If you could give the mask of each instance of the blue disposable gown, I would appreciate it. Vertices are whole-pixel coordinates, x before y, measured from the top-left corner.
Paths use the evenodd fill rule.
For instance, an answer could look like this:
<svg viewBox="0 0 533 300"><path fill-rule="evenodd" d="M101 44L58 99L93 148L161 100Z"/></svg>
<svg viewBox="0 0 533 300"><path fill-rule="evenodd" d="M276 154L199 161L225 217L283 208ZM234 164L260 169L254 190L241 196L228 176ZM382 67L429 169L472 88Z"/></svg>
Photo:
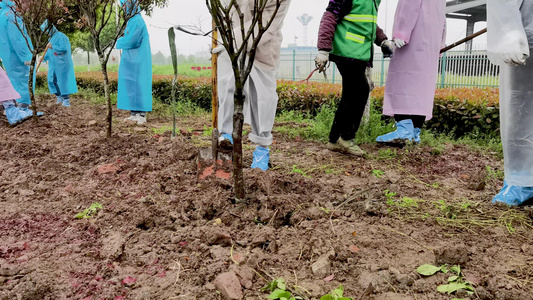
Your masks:
<svg viewBox="0 0 533 300"><path fill-rule="evenodd" d="M60 95L70 95L78 92L75 75L71 51L71 45L67 36L53 28L50 43L52 44L52 48L48 50L44 58L44 60L49 62L48 79L48 85L50 93L55 94L57 93L53 80L54 73L57 79L57 84L60 90Z"/></svg>
<svg viewBox="0 0 533 300"><path fill-rule="evenodd" d="M7 42L5 36L5 28L0 28L0 59L4 61L8 59L6 59L7 51ZM4 1L0 2L0 24L2 19L7 14L6 5Z"/></svg>
<svg viewBox="0 0 533 300"><path fill-rule="evenodd" d="M134 111L144 111L142 112L152 111L152 65L151 50L148 31L145 23L141 15L138 14L129 20L123 37L118 40L116 48L123 50L119 69L118 90L118 96L117 105L118 109Z"/></svg>
<svg viewBox="0 0 533 300"><path fill-rule="evenodd" d="M28 37L25 28L23 36L16 24L23 24L22 20L15 17L11 10L14 6L13 2L3 0L0 4L2 7L2 13L0 16L0 44L2 58L6 72L15 90L21 95L20 99L15 100L20 103L30 105L31 103L28 86L30 67L23 63L32 59L32 54L28 45L33 49L30 38L26 41L25 36ZM33 85L35 88L35 76Z"/></svg>

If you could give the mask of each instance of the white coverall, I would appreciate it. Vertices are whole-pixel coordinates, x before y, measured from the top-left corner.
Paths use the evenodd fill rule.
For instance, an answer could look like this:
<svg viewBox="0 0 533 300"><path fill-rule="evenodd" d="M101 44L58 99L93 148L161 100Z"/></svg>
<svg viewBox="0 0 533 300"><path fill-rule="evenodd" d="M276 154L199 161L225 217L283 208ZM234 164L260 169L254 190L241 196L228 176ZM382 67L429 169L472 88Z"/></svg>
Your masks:
<svg viewBox="0 0 533 300"><path fill-rule="evenodd" d="M505 180L509 186L533 187L533 60L529 55L533 49L533 0L489 0L487 8L488 44L488 56L492 62L501 66L500 83L500 109L501 133L504 152L504 162ZM513 61L525 61L525 65L510 66L508 62Z"/></svg>
<svg viewBox="0 0 533 300"><path fill-rule="evenodd" d="M281 29L290 4L290 0L282 0L280 7L271 26L263 36L257 48L254 64L244 89L245 100L244 107L245 122L252 126L252 132L248 135L251 142L262 146L268 146L272 144L273 138L271 133L274 122L278 100L276 77L277 70L279 65L282 39ZM232 133L233 127L235 81L230 58L225 50L218 57L218 68L219 122L218 126L221 133ZM250 28L254 4L254 0L238 0L244 16L245 33ZM276 0L269 0L263 15L263 24L269 21L276 7ZM240 22L238 15L233 14L233 30L237 39L242 39L239 26Z"/></svg>

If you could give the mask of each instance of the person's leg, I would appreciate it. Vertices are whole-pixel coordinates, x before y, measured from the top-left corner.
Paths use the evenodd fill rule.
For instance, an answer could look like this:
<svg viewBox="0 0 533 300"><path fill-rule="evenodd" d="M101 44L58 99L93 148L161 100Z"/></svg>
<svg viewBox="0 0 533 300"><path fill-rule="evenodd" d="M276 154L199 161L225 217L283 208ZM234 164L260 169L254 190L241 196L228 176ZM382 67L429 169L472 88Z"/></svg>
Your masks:
<svg viewBox="0 0 533 300"><path fill-rule="evenodd" d="M401 121L411 120L411 121L413 125L413 136L412 140L417 143L421 143L420 137L421 129L423 126L425 122L426 117L422 115L394 115L395 121L398 123L403 122ZM378 138L378 142L379 140L381 138ZM406 138L409 139L409 137Z"/></svg>
<svg viewBox="0 0 533 300"><path fill-rule="evenodd" d="M331 150L343 152L355 155L361 155L365 153L354 143L355 136L359 128L366 104L368 100L368 96L370 88L367 79L365 75L366 65L359 62L343 62L336 63L342 78L342 93L341 100L337 109L330 133L328 148Z"/></svg>
<svg viewBox="0 0 533 300"><path fill-rule="evenodd" d="M269 168L270 154L270 146L273 142L272 130L274 122L278 100L278 96L276 90L277 85L276 80L276 75L275 71L266 71L258 68L254 68L251 73L246 86L246 95L249 107L248 114L249 121L253 131L248 136L249 140L257 145L253 155L253 160L251 168L258 168L265 171Z"/></svg>
<svg viewBox="0 0 533 300"><path fill-rule="evenodd" d="M500 192L494 197L493 202L501 202L510 205L522 205L533 197L533 117L533 100L531 94L531 90L533 90L533 83L530 78L533 73L533 64L529 63L524 66L511 67L506 65L501 67L500 92L500 109L501 131L502 141L504 153L504 169L505 175L504 186Z"/></svg>
<svg viewBox="0 0 533 300"><path fill-rule="evenodd" d="M55 71L53 74L53 84L56 91L55 96L56 94L57 100L56 104L62 104L64 100L61 94L61 92L58 83L57 77Z"/></svg>
<svg viewBox="0 0 533 300"><path fill-rule="evenodd" d="M394 115L395 121L398 122L409 119L413 122L413 126L416 128L422 128L425 122L425 116L415 115Z"/></svg>
<svg viewBox="0 0 533 300"><path fill-rule="evenodd" d="M138 125L142 125L146 123L147 123L146 116L147 116L147 112L143 111L138 111L137 114L137 123Z"/></svg>
<svg viewBox="0 0 533 300"><path fill-rule="evenodd" d="M329 137L330 143L336 143L339 137L346 141L354 139L359 127L366 103L368 99L369 88L365 73L366 66L364 64L351 62L338 62L337 66L342 77L342 93L341 100L337 109Z"/></svg>
<svg viewBox="0 0 533 300"><path fill-rule="evenodd" d="M24 121L28 119L32 116L32 113L22 110L17 107L16 106L16 102L13 100L10 100L6 101L2 101L1 103L5 111L6 116L10 125L15 125Z"/></svg>
<svg viewBox="0 0 533 300"><path fill-rule="evenodd" d="M219 103L218 114L218 129L220 134L219 145L221 148L230 149L232 148L233 140L232 136L233 128L234 92L235 94L235 82L230 59L227 53L224 50L218 57L218 70L217 74L218 78L218 99Z"/></svg>
<svg viewBox="0 0 533 300"><path fill-rule="evenodd" d="M70 107L70 95L62 95L61 98L63 99L62 104L62 105L66 107Z"/></svg>
<svg viewBox="0 0 533 300"><path fill-rule="evenodd" d="M147 112L143 111L132 111L134 110L130 111L130 115L128 118L124 119L124 121L128 121L137 122L138 125L141 125L146 123L147 122L146 118L147 114Z"/></svg>
<svg viewBox="0 0 533 300"><path fill-rule="evenodd" d="M396 145L405 145L406 142L411 142L420 143L420 136L421 128L425 121L425 116L417 115L404 115L396 114L394 116L396 123L396 130L387 134L379 136L376 140L378 143L382 143Z"/></svg>

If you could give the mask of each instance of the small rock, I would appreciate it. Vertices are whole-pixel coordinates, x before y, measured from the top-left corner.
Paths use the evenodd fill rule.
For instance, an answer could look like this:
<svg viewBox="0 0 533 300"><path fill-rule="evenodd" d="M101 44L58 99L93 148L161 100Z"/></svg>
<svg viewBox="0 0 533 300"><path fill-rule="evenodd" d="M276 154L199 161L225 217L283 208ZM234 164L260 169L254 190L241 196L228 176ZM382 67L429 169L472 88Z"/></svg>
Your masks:
<svg viewBox="0 0 533 300"><path fill-rule="evenodd" d="M214 284L212 283L206 283L204 287L208 290L215 290L216 288Z"/></svg>
<svg viewBox="0 0 533 300"><path fill-rule="evenodd" d="M527 244L523 244L521 247L521 249L524 254L533 255L533 247L531 245Z"/></svg>
<svg viewBox="0 0 533 300"><path fill-rule="evenodd" d="M101 256L111 260L115 260L121 256L123 252L126 240L123 234L119 232L113 232L103 240L103 245L101 251Z"/></svg>
<svg viewBox="0 0 533 300"><path fill-rule="evenodd" d="M36 193L32 190L19 190L19 195L22 196L31 196L35 194Z"/></svg>
<svg viewBox="0 0 533 300"><path fill-rule="evenodd" d="M360 251L360 248L354 245L351 245L349 248L350 251L354 253L356 253Z"/></svg>
<svg viewBox="0 0 533 300"><path fill-rule="evenodd" d="M318 276L327 276L331 274L330 269L331 271L331 264L330 257L335 255L335 254L332 250L324 255L320 256L316 262L312 264L311 268L313 273L314 274Z"/></svg>
<svg viewBox="0 0 533 300"><path fill-rule="evenodd" d="M233 270L229 272L223 273L217 276L214 281L214 284L216 288L221 294L223 298L229 300L234 300L232 299L238 300L243 297L243 293L239 279Z"/></svg>
<svg viewBox="0 0 533 300"><path fill-rule="evenodd" d="M210 236L208 242L211 246L212 245L231 246L232 242L232 240L231 235L225 232L217 231Z"/></svg>
<svg viewBox="0 0 533 300"><path fill-rule="evenodd" d="M97 171L99 175L111 173L116 173L122 170L119 166L117 166L114 164L106 164L99 167L98 167Z"/></svg>
<svg viewBox="0 0 533 300"><path fill-rule="evenodd" d="M255 277L255 273L249 267L243 266L232 265L231 269L239 278L241 286L247 289L251 289L253 284L253 281Z"/></svg>
<svg viewBox="0 0 533 300"><path fill-rule="evenodd" d="M401 284L407 286L411 286L413 285L415 281L414 278L410 277L409 275L400 274L396 276L396 280Z"/></svg>
<svg viewBox="0 0 533 300"><path fill-rule="evenodd" d="M238 253L234 252L233 255L233 261L240 265L244 263L245 263L246 259L245 255Z"/></svg>
<svg viewBox="0 0 533 300"><path fill-rule="evenodd" d="M484 166L483 168L476 172L470 177L468 187L469 189L477 191L481 191L485 189L488 174L486 169Z"/></svg>
<svg viewBox="0 0 533 300"><path fill-rule="evenodd" d="M266 248L270 242L274 240L275 236L275 229L270 226L266 226L262 227L259 233L252 238L251 245L252 248L259 247L264 247Z"/></svg>
<svg viewBox="0 0 533 300"><path fill-rule="evenodd" d="M446 246L433 250L436 258L436 265L438 266L446 264L451 265L465 265L469 260L470 252L466 246L462 245L458 245L454 246Z"/></svg>
<svg viewBox="0 0 533 300"><path fill-rule="evenodd" d="M144 127L134 127L134 132L139 133L143 133L148 131L148 128Z"/></svg>
<svg viewBox="0 0 533 300"><path fill-rule="evenodd" d="M362 287L368 287L372 286L372 288L377 290L378 291L383 291L383 286L387 285L384 279L378 273L363 271L359 276L358 280L358 284Z"/></svg>
<svg viewBox="0 0 533 300"><path fill-rule="evenodd" d="M130 276L126 276L122 281L122 282L124 285L125 286L130 287L134 285L137 280L137 279L134 278Z"/></svg>
<svg viewBox="0 0 533 300"><path fill-rule="evenodd" d="M96 120L92 120L88 122L88 126L93 126L97 124L97 121Z"/></svg>
<svg viewBox="0 0 533 300"><path fill-rule="evenodd" d="M371 199L369 199L364 202L364 209L367 214L372 215L382 215L383 213L383 209L385 208L384 204L379 202L379 201Z"/></svg>
<svg viewBox="0 0 533 300"><path fill-rule="evenodd" d="M216 261L224 261L228 259L229 257L230 252L229 249L226 248L226 249L220 246L216 245L212 246L211 246L209 250L211 258Z"/></svg>

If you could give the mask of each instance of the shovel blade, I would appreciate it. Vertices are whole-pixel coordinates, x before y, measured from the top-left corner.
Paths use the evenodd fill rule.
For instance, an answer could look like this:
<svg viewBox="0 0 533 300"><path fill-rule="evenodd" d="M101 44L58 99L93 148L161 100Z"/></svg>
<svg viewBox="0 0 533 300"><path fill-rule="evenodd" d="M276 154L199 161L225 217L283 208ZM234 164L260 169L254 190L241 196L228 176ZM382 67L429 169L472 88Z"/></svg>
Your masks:
<svg viewBox="0 0 533 300"><path fill-rule="evenodd" d="M197 164L198 170L197 174L198 180L204 180L210 178L216 178L229 180L231 177L233 167L231 153L217 152L216 160L213 154L212 148L200 148L198 158Z"/></svg>

